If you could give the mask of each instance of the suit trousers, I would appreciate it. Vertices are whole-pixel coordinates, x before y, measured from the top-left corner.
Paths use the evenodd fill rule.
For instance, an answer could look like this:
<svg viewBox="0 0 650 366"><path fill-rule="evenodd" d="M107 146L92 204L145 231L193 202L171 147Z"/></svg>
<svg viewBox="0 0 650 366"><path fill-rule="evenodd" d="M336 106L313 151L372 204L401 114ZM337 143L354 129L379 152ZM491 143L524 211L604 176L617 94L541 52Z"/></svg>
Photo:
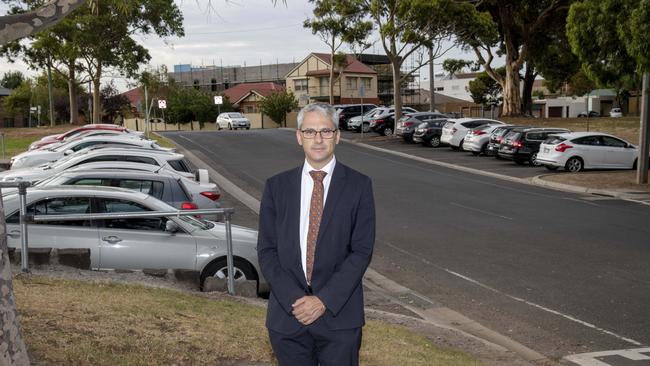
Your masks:
<svg viewBox="0 0 650 366"><path fill-rule="evenodd" d="M321 318L310 325L301 327L295 334L287 335L276 332L269 329L269 336L272 347L280 366L357 366L359 362L359 351L361 344L362 332L361 328L337 330L330 330Z"/></svg>

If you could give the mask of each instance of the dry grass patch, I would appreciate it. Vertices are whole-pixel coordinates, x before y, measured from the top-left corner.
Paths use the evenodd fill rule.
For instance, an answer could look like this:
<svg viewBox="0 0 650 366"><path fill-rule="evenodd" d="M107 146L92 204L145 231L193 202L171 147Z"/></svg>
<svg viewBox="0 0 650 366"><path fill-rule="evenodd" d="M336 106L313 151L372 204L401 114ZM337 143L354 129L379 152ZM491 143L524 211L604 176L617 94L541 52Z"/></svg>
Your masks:
<svg viewBox="0 0 650 366"><path fill-rule="evenodd" d="M556 174L543 176L543 180L595 189L620 189L632 191L646 192L650 192L650 185L640 185L636 183L636 170L626 170L622 171L598 171L574 173L569 173L563 172Z"/></svg>
<svg viewBox="0 0 650 366"><path fill-rule="evenodd" d="M27 150L30 144L34 141L39 140L43 137L54 134L59 134L77 126L69 125L64 126L29 128L8 128L0 130L4 134L5 152L5 158L9 158Z"/></svg>
<svg viewBox="0 0 650 366"><path fill-rule="evenodd" d="M13 280L24 335L31 357L37 364L50 365L68 364L89 365L221 364L224 360L248 360L271 364L273 359L264 324L265 309L231 301L215 300L176 291L105 282L85 282L29 276L18 276ZM363 365L480 365L478 361L458 351L440 349L425 338L402 327L370 321L365 329L361 356Z"/></svg>

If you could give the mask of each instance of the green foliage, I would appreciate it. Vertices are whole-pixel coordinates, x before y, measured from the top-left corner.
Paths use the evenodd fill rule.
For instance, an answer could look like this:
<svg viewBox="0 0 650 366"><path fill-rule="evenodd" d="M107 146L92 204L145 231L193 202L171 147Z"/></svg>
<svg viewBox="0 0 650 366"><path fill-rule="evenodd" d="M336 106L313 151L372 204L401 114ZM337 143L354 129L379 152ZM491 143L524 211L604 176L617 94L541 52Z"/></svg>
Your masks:
<svg viewBox="0 0 650 366"><path fill-rule="evenodd" d="M474 66L475 62L469 60L457 59L446 59L442 65L442 69L451 75L455 75L463 70L468 67Z"/></svg>
<svg viewBox="0 0 650 366"><path fill-rule="evenodd" d="M104 85L101 90L100 97L103 108L102 123L112 123L119 114L123 115L129 111L131 104L129 99L124 95L119 93L113 82Z"/></svg>
<svg viewBox="0 0 650 366"><path fill-rule="evenodd" d="M544 99L545 97L545 95L543 91L541 90L536 90L532 92L532 96L537 98L540 99Z"/></svg>
<svg viewBox="0 0 650 366"><path fill-rule="evenodd" d="M176 123L188 123L193 121L206 122L215 122L218 112L218 107L214 103L213 96L193 88L173 88L169 93L167 104L167 114L169 122ZM225 96L224 103L221 107L221 112L232 110L232 106Z"/></svg>
<svg viewBox="0 0 650 366"><path fill-rule="evenodd" d="M497 105L502 101L502 95L501 97L502 90L501 86L491 77L484 71L479 74L475 79L469 82L469 91L471 96L475 103L480 104L486 107ZM505 68L502 67L496 70L500 75L505 75Z"/></svg>
<svg viewBox="0 0 650 366"><path fill-rule="evenodd" d="M262 113L268 116L279 125L282 125L283 121L286 121L286 114L298 107L298 102L292 92L278 92L270 95L259 102L258 105Z"/></svg>
<svg viewBox="0 0 650 366"><path fill-rule="evenodd" d="M24 75L19 71L8 71L3 74L2 79L0 79L0 86L9 89L13 89L19 86L25 79Z"/></svg>
<svg viewBox="0 0 650 366"><path fill-rule="evenodd" d="M16 87L12 90L11 94L3 99L3 106L5 110L13 116L19 114L23 114L25 117L29 112L30 103L32 96L32 84L31 80L27 80Z"/></svg>

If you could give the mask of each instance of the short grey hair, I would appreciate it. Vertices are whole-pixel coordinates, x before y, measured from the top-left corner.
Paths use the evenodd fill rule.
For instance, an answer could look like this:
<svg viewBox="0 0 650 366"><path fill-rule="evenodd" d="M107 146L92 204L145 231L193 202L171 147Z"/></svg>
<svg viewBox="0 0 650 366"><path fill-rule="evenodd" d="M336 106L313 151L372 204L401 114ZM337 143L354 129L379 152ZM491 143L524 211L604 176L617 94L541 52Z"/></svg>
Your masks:
<svg viewBox="0 0 650 366"><path fill-rule="evenodd" d="M297 117L297 129L300 130L306 114L314 112L315 113L319 113L330 119L335 128L338 129L338 117L336 109L332 105L324 103L310 103L301 109Z"/></svg>

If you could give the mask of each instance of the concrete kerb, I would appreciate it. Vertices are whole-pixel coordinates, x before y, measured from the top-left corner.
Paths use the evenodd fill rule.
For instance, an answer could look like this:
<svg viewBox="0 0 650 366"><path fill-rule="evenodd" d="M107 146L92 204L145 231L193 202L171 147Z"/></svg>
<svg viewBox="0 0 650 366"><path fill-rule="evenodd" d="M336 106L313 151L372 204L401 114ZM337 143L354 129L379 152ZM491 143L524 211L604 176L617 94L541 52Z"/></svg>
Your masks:
<svg viewBox="0 0 650 366"><path fill-rule="evenodd" d="M551 365L551 361L539 353L509 338L489 329L453 310L440 306L433 301L387 278L370 267L365 275L366 285L419 316L427 323L439 327L456 331L471 338L479 340L485 344L500 349L504 349L514 352L527 361L539 365ZM207 167L211 178L224 190L240 201L259 215L259 200L241 189L213 169ZM417 307L400 300L396 295L409 293L428 304L422 307ZM180 151L197 166L204 166L195 154L185 149L179 147ZM431 160L421 159L427 163ZM411 155L403 154L411 159ZM512 178L517 182L520 178Z"/></svg>

